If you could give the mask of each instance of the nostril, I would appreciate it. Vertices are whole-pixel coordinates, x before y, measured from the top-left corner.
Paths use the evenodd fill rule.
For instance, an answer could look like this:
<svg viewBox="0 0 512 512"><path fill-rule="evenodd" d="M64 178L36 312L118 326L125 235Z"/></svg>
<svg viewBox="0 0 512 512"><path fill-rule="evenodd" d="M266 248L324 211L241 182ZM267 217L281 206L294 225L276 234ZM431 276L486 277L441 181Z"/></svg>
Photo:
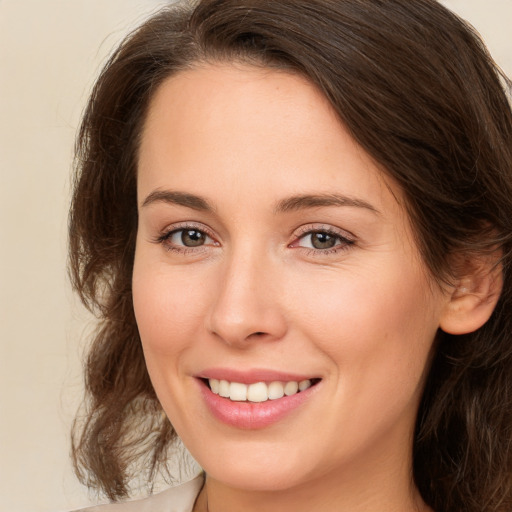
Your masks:
<svg viewBox="0 0 512 512"><path fill-rule="evenodd" d="M254 332L247 337L246 339L251 339L255 337L264 337L267 333L260 331L256 331L258 332Z"/></svg>

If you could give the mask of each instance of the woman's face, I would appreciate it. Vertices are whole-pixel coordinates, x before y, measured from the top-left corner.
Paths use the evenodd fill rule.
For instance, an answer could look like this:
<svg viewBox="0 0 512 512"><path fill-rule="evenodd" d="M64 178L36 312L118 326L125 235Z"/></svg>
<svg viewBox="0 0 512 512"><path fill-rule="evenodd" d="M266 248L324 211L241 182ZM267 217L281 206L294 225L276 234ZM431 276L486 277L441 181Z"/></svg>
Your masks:
<svg viewBox="0 0 512 512"><path fill-rule="evenodd" d="M231 486L248 489L287 489L321 477L370 478L374 473L390 475L409 474L412 432L432 343L448 298L429 278L413 241L409 223L401 204L402 193L381 171L345 130L322 95L302 78L283 72L227 64L200 67L179 73L166 81L153 98L141 141L138 181L139 224L133 280L134 305L147 365L157 395L180 437L209 475Z"/></svg>

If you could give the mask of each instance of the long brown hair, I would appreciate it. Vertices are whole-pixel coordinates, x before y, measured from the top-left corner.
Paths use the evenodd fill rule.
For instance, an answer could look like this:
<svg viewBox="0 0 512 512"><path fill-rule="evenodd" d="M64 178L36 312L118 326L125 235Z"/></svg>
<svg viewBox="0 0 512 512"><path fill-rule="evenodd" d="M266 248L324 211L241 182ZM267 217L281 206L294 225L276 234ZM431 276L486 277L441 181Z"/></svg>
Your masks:
<svg viewBox="0 0 512 512"><path fill-rule="evenodd" d="M512 511L512 116L504 85L508 84L471 27L434 0L204 0L164 9L129 36L113 54L94 87L77 139L75 180L69 227L71 279L83 301L101 319L86 362L86 409L74 424L73 457L81 480L102 490L113 500L127 495L130 477L144 466L149 481L165 465L175 432L162 413L146 371L132 305L131 280L137 225L136 182L138 145L148 105L156 89L170 75L204 61L248 61L255 65L286 69L305 76L324 93L354 138L403 189L407 209L424 262L437 281L451 280L453 257L501 249L504 280L503 292L491 319L476 332L456 337L440 332L418 415L413 449L414 479L426 503L438 512Z"/></svg>

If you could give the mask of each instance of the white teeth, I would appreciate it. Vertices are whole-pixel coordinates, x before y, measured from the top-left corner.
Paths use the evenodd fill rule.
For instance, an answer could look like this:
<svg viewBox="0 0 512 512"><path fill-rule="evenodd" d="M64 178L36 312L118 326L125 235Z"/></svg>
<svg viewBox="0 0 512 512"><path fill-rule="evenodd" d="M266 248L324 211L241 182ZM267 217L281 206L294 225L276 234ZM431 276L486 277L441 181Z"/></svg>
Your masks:
<svg viewBox="0 0 512 512"><path fill-rule="evenodd" d="M219 392L219 381L216 379L210 379L209 381L210 387L213 393L218 394Z"/></svg>
<svg viewBox="0 0 512 512"><path fill-rule="evenodd" d="M283 383L279 382L272 382L268 387L268 398L272 400L278 399L283 397L284 395L284 388Z"/></svg>
<svg viewBox="0 0 512 512"><path fill-rule="evenodd" d="M247 401L256 403L279 399L285 396L290 396L302 391L307 390L312 384L311 380L307 379L299 382L295 381L290 381L285 383L277 381L272 382L269 384L262 382L255 383L248 385L242 383L230 382L225 380L209 379L209 384L212 392L224 398L228 398L232 401Z"/></svg>
<svg viewBox="0 0 512 512"><path fill-rule="evenodd" d="M299 391L303 391L309 388L312 384L310 380L308 378L307 380L300 381L298 386L299 390Z"/></svg>
<svg viewBox="0 0 512 512"><path fill-rule="evenodd" d="M230 390L229 395L230 400L235 401L247 401L248 390L246 385L240 383L232 382L229 389Z"/></svg>
<svg viewBox="0 0 512 512"><path fill-rule="evenodd" d="M290 381L285 384L284 389L284 393L286 396L290 396L297 393L298 391L298 383L295 381Z"/></svg>
<svg viewBox="0 0 512 512"><path fill-rule="evenodd" d="M268 390L267 386L263 381L258 383L252 384L248 386L247 399L251 402L263 402L268 400Z"/></svg>
<svg viewBox="0 0 512 512"><path fill-rule="evenodd" d="M230 385L228 381L224 380L220 380L219 383L219 389L218 394L222 397L229 398L230 394Z"/></svg>

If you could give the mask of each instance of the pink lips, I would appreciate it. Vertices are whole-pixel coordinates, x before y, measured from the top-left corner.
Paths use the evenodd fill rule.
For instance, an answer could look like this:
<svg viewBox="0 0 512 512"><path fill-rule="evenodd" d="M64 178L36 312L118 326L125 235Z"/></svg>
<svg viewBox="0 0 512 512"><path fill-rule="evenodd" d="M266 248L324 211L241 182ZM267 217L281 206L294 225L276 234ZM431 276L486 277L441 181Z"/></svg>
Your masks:
<svg viewBox="0 0 512 512"><path fill-rule="evenodd" d="M212 369L202 372L197 376L201 394L208 408L214 417L225 424L241 429L261 429L278 422L306 402L317 389L317 385L290 396L285 396L279 399L256 403L248 402L236 402L219 396L213 393L203 379L210 379L225 380L247 384L258 382L268 382L279 381L284 382L295 381L299 382L312 377L265 370L253 370L246 372L228 369Z"/></svg>

